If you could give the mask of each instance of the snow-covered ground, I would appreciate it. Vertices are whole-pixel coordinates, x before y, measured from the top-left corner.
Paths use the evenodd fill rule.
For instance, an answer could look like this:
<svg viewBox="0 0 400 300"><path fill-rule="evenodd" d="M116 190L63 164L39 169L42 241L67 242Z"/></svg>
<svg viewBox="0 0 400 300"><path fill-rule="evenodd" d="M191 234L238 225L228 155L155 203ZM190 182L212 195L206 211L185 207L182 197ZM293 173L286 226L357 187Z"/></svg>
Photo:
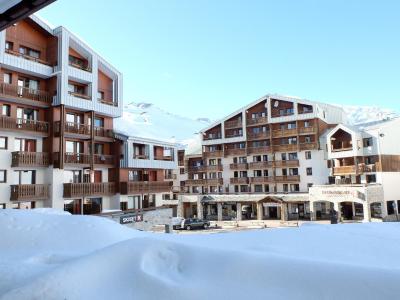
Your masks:
<svg viewBox="0 0 400 300"><path fill-rule="evenodd" d="M50 210L33 211L5 210L0 212L0 299L216 299L396 299L400 294L398 280L400 276L400 223L379 223L328 225L305 225L299 228L269 229L233 233L189 235L143 233L122 226L109 220L98 217L55 214Z"/></svg>

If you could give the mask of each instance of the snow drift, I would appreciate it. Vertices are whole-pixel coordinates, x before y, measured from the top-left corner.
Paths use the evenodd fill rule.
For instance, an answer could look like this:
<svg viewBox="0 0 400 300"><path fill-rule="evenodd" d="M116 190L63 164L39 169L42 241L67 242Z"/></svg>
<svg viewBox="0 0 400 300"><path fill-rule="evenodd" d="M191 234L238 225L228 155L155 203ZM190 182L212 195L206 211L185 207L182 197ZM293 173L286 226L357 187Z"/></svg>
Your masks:
<svg viewBox="0 0 400 300"><path fill-rule="evenodd" d="M400 274L400 263L397 257L400 249L400 223L380 223L304 226L299 228L269 229L244 232L203 235L165 235L138 232L99 217L46 214L23 211L0 211L0 225L3 229L0 245L0 299L195 299L371 299L396 298L400 292L398 281Z"/></svg>

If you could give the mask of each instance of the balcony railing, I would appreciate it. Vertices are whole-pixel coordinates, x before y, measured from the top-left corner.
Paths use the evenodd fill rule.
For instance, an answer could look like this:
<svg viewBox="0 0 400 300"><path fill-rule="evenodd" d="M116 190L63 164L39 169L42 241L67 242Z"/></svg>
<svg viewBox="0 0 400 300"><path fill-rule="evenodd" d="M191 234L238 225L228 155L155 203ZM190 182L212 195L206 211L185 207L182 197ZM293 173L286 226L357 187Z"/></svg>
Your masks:
<svg viewBox="0 0 400 300"><path fill-rule="evenodd" d="M225 153L224 151L225 156L232 155L245 155L246 153L246 149L244 148L229 148L225 149Z"/></svg>
<svg viewBox="0 0 400 300"><path fill-rule="evenodd" d="M247 153L250 154L262 154L266 153L271 152L271 147L269 146L264 146L260 147L251 147L247 148Z"/></svg>
<svg viewBox="0 0 400 300"><path fill-rule="evenodd" d="M114 106L118 106L118 103L117 103L112 100L98 99L98 103L99 102L106 105Z"/></svg>
<svg viewBox="0 0 400 300"><path fill-rule="evenodd" d="M248 168L248 164L246 163L234 163L230 164L230 169L233 170L246 170Z"/></svg>
<svg viewBox="0 0 400 300"><path fill-rule="evenodd" d="M70 134L74 134L85 135L89 136L91 133L91 128L89 125L72 122L65 122L64 127L64 132ZM59 134L60 132L60 127L61 123L58 121L56 122L55 123L55 133Z"/></svg>
<svg viewBox="0 0 400 300"><path fill-rule="evenodd" d="M268 131L263 131L265 132L252 133L254 132L249 132L247 135L248 140L262 139L266 139L270 137L270 132Z"/></svg>
<svg viewBox="0 0 400 300"><path fill-rule="evenodd" d="M68 91L68 94L74 97L83 98L81 99L90 100L91 98L92 97L86 94L79 93L70 91Z"/></svg>
<svg viewBox="0 0 400 300"><path fill-rule="evenodd" d="M173 161L173 157L172 156L168 156L158 155L156 156L155 154L154 159L154 160L158 160L169 161Z"/></svg>
<svg viewBox="0 0 400 300"><path fill-rule="evenodd" d="M267 124L268 122L268 120L266 116L264 117L252 118L248 118L247 121L247 125L252 125Z"/></svg>
<svg viewBox="0 0 400 300"><path fill-rule="evenodd" d="M232 138L239 137L243 137L243 133L226 133L225 136L225 138Z"/></svg>
<svg viewBox="0 0 400 300"><path fill-rule="evenodd" d="M359 171L362 171L355 165L349 165L351 166L346 166L334 167L333 170L333 174L336 175L348 175L360 173Z"/></svg>
<svg viewBox="0 0 400 300"><path fill-rule="evenodd" d="M10 49L5 49L5 52L12 55L24 58L24 59L32 61L43 64L50 66L52 66L53 65L49 62L35 57L20 53L16 51L14 51Z"/></svg>
<svg viewBox="0 0 400 300"><path fill-rule="evenodd" d="M212 179L207 179L206 182L207 185L222 185L223 183L223 178L210 178Z"/></svg>
<svg viewBox="0 0 400 300"><path fill-rule="evenodd" d="M215 151L207 151L203 152L204 157L222 157L223 155L223 150L217 150Z"/></svg>
<svg viewBox="0 0 400 300"><path fill-rule="evenodd" d="M235 178L230 178L230 183L233 184L248 184L249 180L249 178L247 177L233 177Z"/></svg>
<svg viewBox="0 0 400 300"><path fill-rule="evenodd" d="M298 147L298 145L296 144L282 144L280 145L273 145L273 150L277 152L293 151L297 151Z"/></svg>
<svg viewBox="0 0 400 300"><path fill-rule="evenodd" d="M121 182L120 185L120 193L124 195L136 194L147 193L154 193L167 192L171 191L173 182L168 181L170 182L147 181L149 182Z"/></svg>
<svg viewBox="0 0 400 300"><path fill-rule="evenodd" d="M314 127L300 127L299 130L299 134L311 134L316 133L316 128Z"/></svg>
<svg viewBox="0 0 400 300"><path fill-rule="evenodd" d="M76 68L89 72L91 72L92 71L90 66L88 65L87 65L76 63L69 61L69 65Z"/></svg>
<svg viewBox="0 0 400 300"><path fill-rule="evenodd" d="M296 136L298 131L297 132L297 128L293 128L291 129L283 129L273 130L272 133L272 137L274 138L288 136Z"/></svg>
<svg viewBox="0 0 400 300"><path fill-rule="evenodd" d="M299 144L300 150L314 150L318 149L318 143L314 142L309 142L311 143L301 143Z"/></svg>
<svg viewBox="0 0 400 300"><path fill-rule="evenodd" d="M203 140L210 140L221 139L221 137L222 137L220 133L219 134L205 135L203 136Z"/></svg>
<svg viewBox="0 0 400 300"><path fill-rule="evenodd" d="M114 155L94 154L95 155L81 153L67 152L64 155L64 163L67 164L86 165L90 165L93 159L93 164L98 165L105 165L112 166L116 164L116 158ZM53 155L53 163L57 166L59 166L59 154L60 153L56 152Z"/></svg>
<svg viewBox="0 0 400 300"><path fill-rule="evenodd" d="M10 200L15 201L22 201L43 200L48 199L49 195L49 185L47 184L22 184L20 185L10 185L11 189Z"/></svg>
<svg viewBox="0 0 400 300"><path fill-rule="evenodd" d="M242 120L240 119L238 120L226 121L224 127L226 128L224 129L233 128L238 128L242 127Z"/></svg>
<svg viewBox="0 0 400 300"><path fill-rule="evenodd" d="M104 182L100 183L64 183L64 187L63 196L65 198L83 197L90 196L104 196L111 195L115 194L115 183L111 182Z"/></svg>
<svg viewBox="0 0 400 300"><path fill-rule="evenodd" d="M274 177L272 176L262 176L260 177L251 177L250 179L250 183L263 183L272 182L274 181Z"/></svg>
<svg viewBox="0 0 400 300"><path fill-rule="evenodd" d="M108 138L113 139L115 136L115 134L113 130L111 129L106 129L102 127L99 127L95 126L94 129L95 137Z"/></svg>
<svg viewBox="0 0 400 300"><path fill-rule="evenodd" d="M299 165L299 160L278 160L273 162L275 168L276 167L298 167Z"/></svg>
<svg viewBox="0 0 400 300"><path fill-rule="evenodd" d="M0 128L4 129L17 130L35 132L43 134L47 134L49 130L49 123L35 120L31 120L19 118L13 118L5 116L0 116Z"/></svg>
<svg viewBox="0 0 400 300"><path fill-rule="evenodd" d="M50 93L46 91L33 89L5 83L0 83L0 94L6 96L16 99L21 99L30 100L48 105L51 105L53 97Z"/></svg>
<svg viewBox="0 0 400 300"><path fill-rule="evenodd" d="M48 166L50 162L49 155L48 153L40 152L26 152L19 151L15 152L12 152L12 161L11 166L14 167L44 167Z"/></svg>
<svg viewBox="0 0 400 300"><path fill-rule="evenodd" d="M206 179L188 179L184 182L186 182L186 185L202 185L206 184Z"/></svg>
<svg viewBox="0 0 400 300"><path fill-rule="evenodd" d="M278 182L299 182L300 180L300 176L298 175L289 175L285 176L286 175L282 176L275 176L275 181Z"/></svg>
<svg viewBox="0 0 400 300"><path fill-rule="evenodd" d="M271 161L262 161L258 162L253 162L249 163L249 168L252 169L258 169L271 168L273 166L273 162Z"/></svg>

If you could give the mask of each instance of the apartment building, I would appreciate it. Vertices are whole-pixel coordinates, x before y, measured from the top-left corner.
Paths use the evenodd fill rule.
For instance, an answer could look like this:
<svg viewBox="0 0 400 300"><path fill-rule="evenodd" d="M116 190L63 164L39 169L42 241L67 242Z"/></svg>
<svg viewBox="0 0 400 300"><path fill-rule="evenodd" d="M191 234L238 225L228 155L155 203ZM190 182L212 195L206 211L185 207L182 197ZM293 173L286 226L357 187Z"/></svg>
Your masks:
<svg viewBox="0 0 400 300"><path fill-rule="evenodd" d="M119 168L114 170L114 181L119 182L119 193L117 194L115 203L119 203L119 207L114 207L123 211L129 210L142 209L166 206L176 209L178 204L177 198L174 198L172 191L173 182L176 178L174 172L178 167L177 158L178 154L176 144L149 139L129 136L118 133L117 137L120 144L121 153L119 155L121 158Z"/></svg>
<svg viewBox="0 0 400 300"><path fill-rule="evenodd" d="M301 210L303 216L307 214L306 199L300 194L307 195L310 186L328 183L329 169L324 161L324 149L325 145L321 145L320 138L328 128L332 128L338 124L345 122L345 114L341 108L326 104L290 97L275 95L267 95L225 117L202 131L202 155L187 158L187 180L185 184L186 192L205 194L231 194L229 201L222 199L222 203L231 202L226 209L227 213L222 215L230 215L237 205L234 194L259 194L260 201L264 199L263 195L275 195L272 202L276 203L277 199L288 198L292 195L293 203L289 205L288 212ZM257 216L257 202L253 198L244 210L250 212L245 214L248 218L261 218L270 217L279 218L283 215L279 206L275 204L262 204ZM211 208L215 217L219 210ZM189 199L186 194L187 202L197 202ZM199 212L205 216L206 212ZM240 201L244 201L242 196Z"/></svg>
<svg viewBox="0 0 400 300"><path fill-rule="evenodd" d="M63 27L52 28L34 15L13 25L0 33L0 75L2 79L0 90L1 119L0 124L0 175L1 207L17 208L46 207L65 209L74 213L96 213L111 206L111 201L116 189L116 183L109 180L109 169L118 167L118 158L113 154L114 138L113 119L122 115L122 74L72 33Z"/></svg>
<svg viewBox="0 0 400 300"><path fill-rule="evenodd" d="M396 141L399 134L400 118L394 119L367 123L354 126L340 124L326 132L321 138L326 147L326 158L330 170L329 185L315 185L310 190L310 206L313 210L314 219L322 219L329 215L333 208L343 220L369 220L374 218L397 219L400 212L400 192L396 185L400 182L400 148Z"/></svg>

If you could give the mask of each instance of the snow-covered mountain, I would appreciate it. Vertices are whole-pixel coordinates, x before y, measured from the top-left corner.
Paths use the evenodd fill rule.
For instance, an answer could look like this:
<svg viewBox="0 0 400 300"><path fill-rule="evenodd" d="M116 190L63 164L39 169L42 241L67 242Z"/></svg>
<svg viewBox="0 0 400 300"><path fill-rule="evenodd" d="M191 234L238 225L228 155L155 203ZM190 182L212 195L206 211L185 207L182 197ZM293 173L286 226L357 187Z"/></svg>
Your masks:
<svg viewBox="0 0 400 300"><path fill-rule="evenodd" d="M197 132L209 125L212 121L205 117L201 117L193 119L168 112L151 103L138 103L132 102L124 106L124 112L122 118L117 119L116 124L116 129L121 132L131 136L144 137L179 143L189 148L189 152L195 153L200 151L200 137ZM343 106L350 124L357 124L367 122L380 120L394 117L398 114L394 110L377 107L361 106ZM225 116L221 113L221 117Z"/></svg>
<svg viewBox="0 0 400 300"><path fill-rule="evenodd" d="M399 115L398 113L390 109L386 109L375 106L342 106L346 113L348 120L349 124L357 124L376 121L393 118Z"/></svg>

